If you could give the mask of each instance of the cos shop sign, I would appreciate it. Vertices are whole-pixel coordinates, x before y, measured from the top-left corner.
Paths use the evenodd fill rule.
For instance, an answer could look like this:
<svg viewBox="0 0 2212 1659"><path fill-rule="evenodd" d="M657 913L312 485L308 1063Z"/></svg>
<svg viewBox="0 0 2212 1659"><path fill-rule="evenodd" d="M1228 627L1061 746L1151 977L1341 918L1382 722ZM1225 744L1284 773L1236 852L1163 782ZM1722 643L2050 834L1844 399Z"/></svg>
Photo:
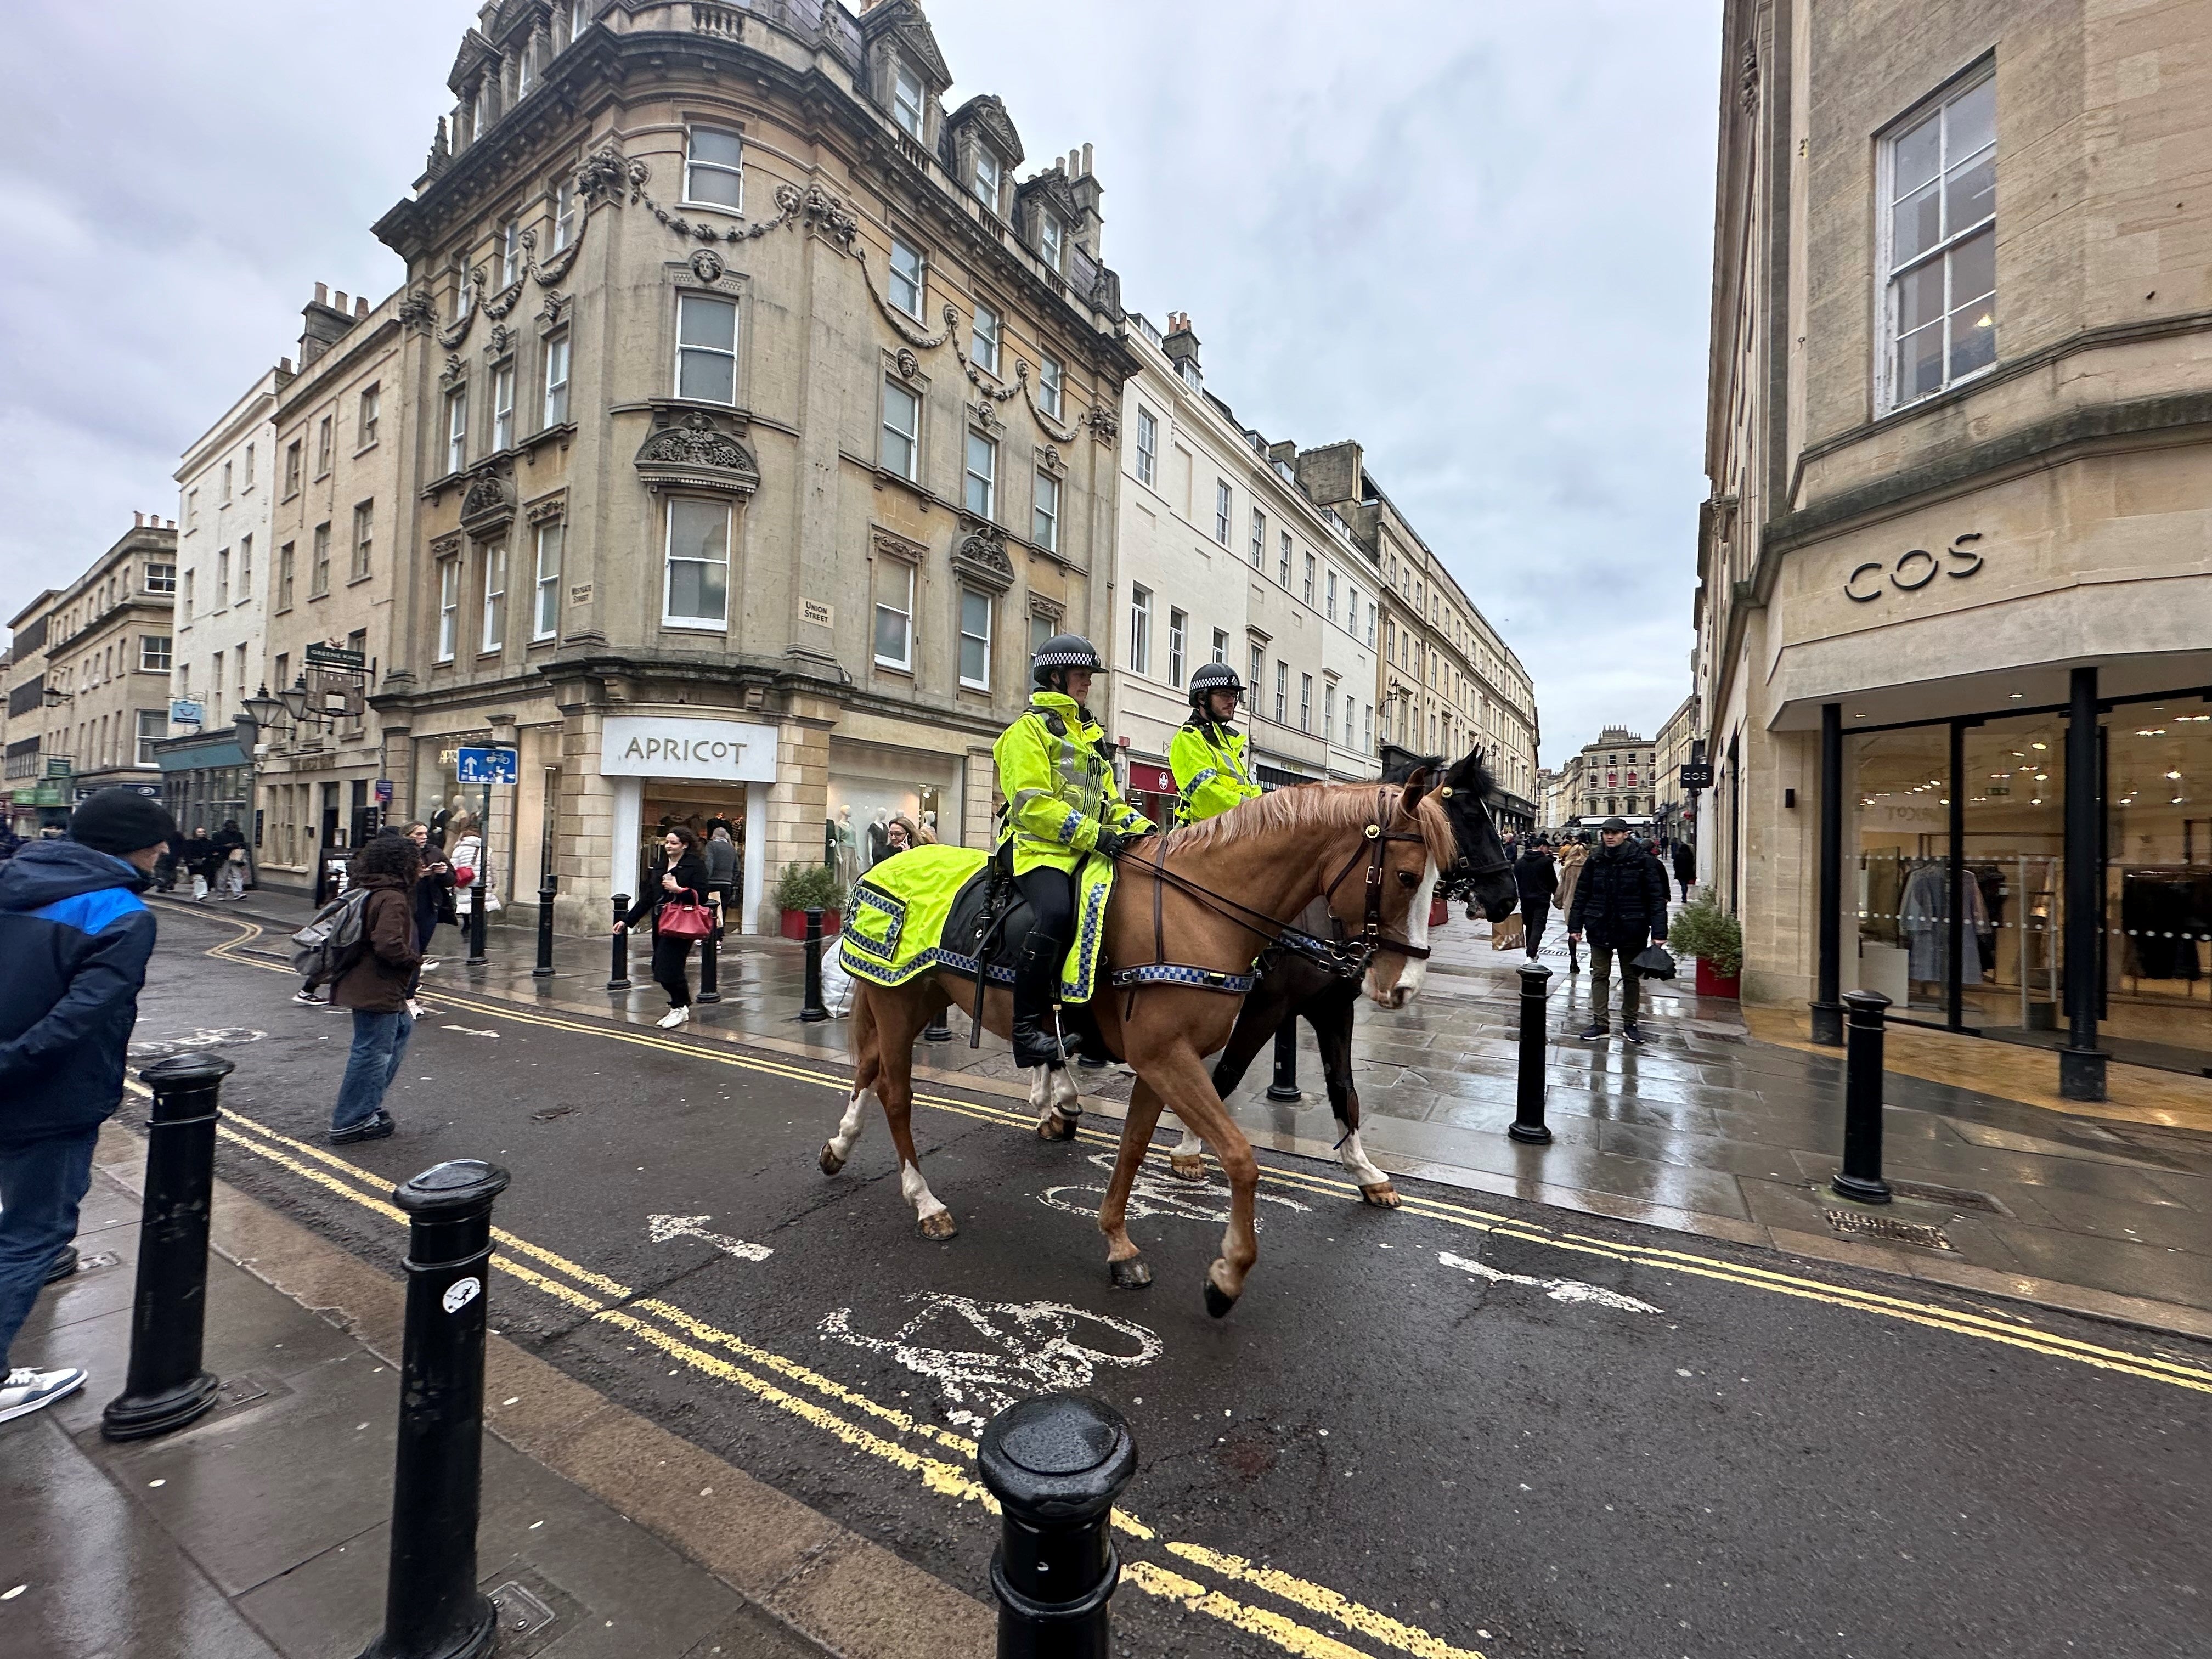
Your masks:
<svg viewBox="0 0 2212 1659"><path fill-rule="evenodd" d="M1924 549L1911 549L1893 562L1868 561L1856 565L1847 578L1842 591L1855 603L1868 604L1881 599L1890 588L1910 592L1926 587L1941 574L1955 580L1970 577L1984 568L1984 556L1971 547L1983 538L1979 532L1958 536L1941 556Z"/></svg>

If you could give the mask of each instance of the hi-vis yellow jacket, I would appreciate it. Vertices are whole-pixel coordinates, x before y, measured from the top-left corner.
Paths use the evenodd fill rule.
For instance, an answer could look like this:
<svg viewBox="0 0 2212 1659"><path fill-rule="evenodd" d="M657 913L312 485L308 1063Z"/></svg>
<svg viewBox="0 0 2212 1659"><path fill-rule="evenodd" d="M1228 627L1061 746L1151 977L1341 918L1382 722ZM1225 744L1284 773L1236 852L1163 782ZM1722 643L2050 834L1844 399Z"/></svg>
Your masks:
<svg viewBox="0 0 2212 1659"><path fill-rule="evenodd" d="M1030 708L1001 735L993 749L1000 787L1009 804L1000 843L1012 837L1016 874L1044 866L1073 872L1084 854L1094 850L1102 827L1128 835L1143 834L1154 827L1121 797L1101 744L1102 728L1084 719L1077 703L1062 693L1041 689L1032 694Z"/></svg>
<svg viewBox="0 0 2212 1659"><path fill-rule="evenodd" d="M1262 793L1261 786L1251 778L1246 756L1247 737L1231 728L1194 720L1181 727L1170 745L1170 767L1180 791L1176 821L1178 827L1214 817Z"/></svg>

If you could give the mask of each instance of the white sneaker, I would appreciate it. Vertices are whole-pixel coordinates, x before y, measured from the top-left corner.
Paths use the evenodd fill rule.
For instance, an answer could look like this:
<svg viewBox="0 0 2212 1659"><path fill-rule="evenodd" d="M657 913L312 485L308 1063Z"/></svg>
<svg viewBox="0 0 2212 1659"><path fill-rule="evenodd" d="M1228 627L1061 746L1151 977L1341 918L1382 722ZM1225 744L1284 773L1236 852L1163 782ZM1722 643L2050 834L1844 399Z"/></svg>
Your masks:
<svg viewBox="0 0 2212 1659"><path fill-rule="evenodd" d="M439 969L441 964L440 959L425 959L420 963L421 971L434 971Z"/></svg>
<svg viewBox="0 0 2212 1659"><path fill-rule="evenodd" d="M688 1006L673 1008L656 1024L662 1029L672 1029L679 1027L688 1023L690 1011Z"/></svg>
<svg viewBox="0 0 2212 1659"><path fill-rule="evenodd" d="M311 992L303 988L291 999L294 1003L305 1006L321 1006L326 1004L327 999L315 995Z"/></svg>
<svg viewBox="0 0 2212 1659"><path fill-rule="evenodd" d="M406 1008L410 1018L419 1020L424 1018L424 1012L418 1000L410 998L406 1000Z"/></svg>
<svg viewBox="0 0 2212 1659"><path fill-rule="evenodd" d="M0 1384L0 1422L5 1422L30 1413L81 1389L88 1379L88 1373L81 1368L66 1368L41 1371L25 1367L10 1370Z"/></svg>

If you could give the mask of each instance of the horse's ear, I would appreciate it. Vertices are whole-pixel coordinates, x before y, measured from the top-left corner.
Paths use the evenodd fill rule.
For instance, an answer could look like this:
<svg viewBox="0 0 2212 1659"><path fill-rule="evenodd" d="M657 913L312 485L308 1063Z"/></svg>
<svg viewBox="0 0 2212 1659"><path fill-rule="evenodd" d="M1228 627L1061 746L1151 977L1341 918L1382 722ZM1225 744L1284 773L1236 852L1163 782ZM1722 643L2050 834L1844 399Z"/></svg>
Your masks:
<svg viewBox="0 0 2212 1659"><path fill-rule="evenodd" d="M1429 792L1431 786L1431 769L1425 764L1415 769L1406 783L1401 803L1401 809L1409 815L1413 813L1421 798Z"/></svg>

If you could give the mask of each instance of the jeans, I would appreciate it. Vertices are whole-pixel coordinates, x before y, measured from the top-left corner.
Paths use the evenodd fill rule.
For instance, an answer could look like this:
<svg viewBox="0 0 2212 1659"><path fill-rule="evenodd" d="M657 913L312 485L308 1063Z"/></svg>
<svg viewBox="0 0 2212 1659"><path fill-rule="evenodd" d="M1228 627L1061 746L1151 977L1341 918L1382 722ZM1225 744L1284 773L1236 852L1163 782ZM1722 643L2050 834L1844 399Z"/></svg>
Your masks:
<svg viewBox="0 0 2212 1659"><path fill-rule="evenodd" d="M0 1374L5 1374L9 1348L32 1309L57 1255L76 1235L79 1206L88 1187L98 1129L94 1127L25 1141L0 1143Z"/></svg>
<svg viewBox="0 0 2212 1659"><path fill-rule="evenodd" d="M1638 1022L1640 1000L1640 977L1628 967L1632 958L1647 946L1648 939L1637 939L1617 944L1590 943L1590 999L1593 1023L1601 1028L1608 1026L1608 989L1613 963L1616 957L1622 974L1621 1016L1624 1024L1632 1024Z"/></svg>
<svg viewBox="0 0 2212 1659"><path fill-rule="evenodd" d="M332 1130L346 1128L367 1120L377 1111L402 1062L414 1022L405 1010L386 1013L353 1010L354 1035L347 1066L332 1113Z"/></svg>

